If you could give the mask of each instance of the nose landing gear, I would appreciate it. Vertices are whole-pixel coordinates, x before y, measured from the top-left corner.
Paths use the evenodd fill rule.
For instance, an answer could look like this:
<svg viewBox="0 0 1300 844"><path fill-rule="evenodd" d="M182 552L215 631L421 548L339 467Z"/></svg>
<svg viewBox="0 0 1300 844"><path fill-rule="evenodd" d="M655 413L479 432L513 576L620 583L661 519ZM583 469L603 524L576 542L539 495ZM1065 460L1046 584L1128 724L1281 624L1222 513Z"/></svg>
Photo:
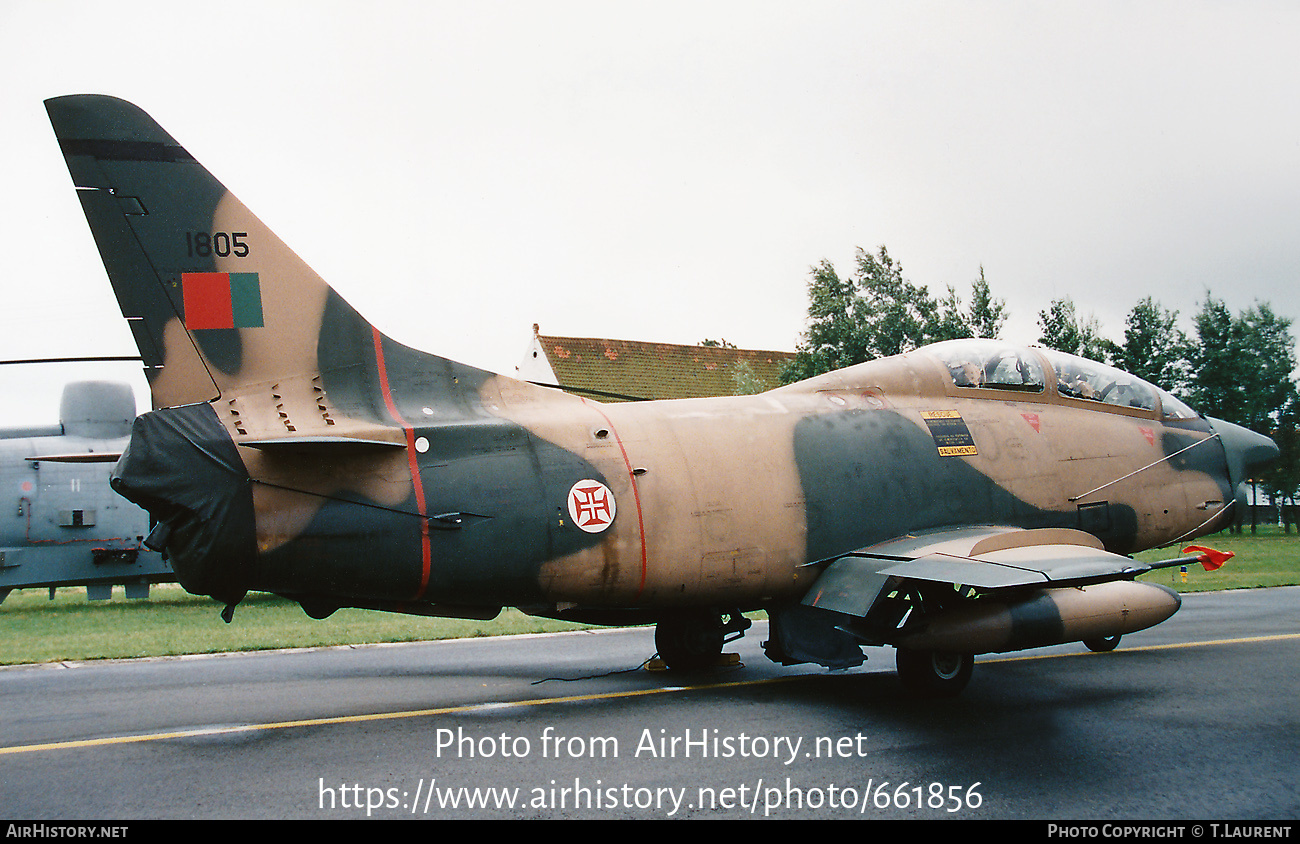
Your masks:
<svg viewBox="0 0 1300 844"><path fill-rule="evenodd" d="M904 687L915 694L926 697L951 697L960 693L970 680L973 668L974 655L926 649L898 648L896 653L897 673Z"/></svg>

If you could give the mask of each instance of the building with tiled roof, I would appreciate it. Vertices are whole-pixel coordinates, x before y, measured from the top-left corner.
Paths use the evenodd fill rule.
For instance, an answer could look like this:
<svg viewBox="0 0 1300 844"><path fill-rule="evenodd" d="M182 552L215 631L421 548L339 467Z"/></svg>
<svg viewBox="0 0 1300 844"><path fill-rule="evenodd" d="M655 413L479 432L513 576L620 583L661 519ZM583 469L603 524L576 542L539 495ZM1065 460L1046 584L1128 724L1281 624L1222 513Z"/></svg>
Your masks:
<svg viewBox="0 0 1300 844"><path fill-rule="evenodd" d="M779 386L782 365L795 356L793 352L746 350L724 346L682 345L624 340L541 335L536 324L533 337L517 372L522 380L555 385L607 401L704 397L753 393Z"/></svg>

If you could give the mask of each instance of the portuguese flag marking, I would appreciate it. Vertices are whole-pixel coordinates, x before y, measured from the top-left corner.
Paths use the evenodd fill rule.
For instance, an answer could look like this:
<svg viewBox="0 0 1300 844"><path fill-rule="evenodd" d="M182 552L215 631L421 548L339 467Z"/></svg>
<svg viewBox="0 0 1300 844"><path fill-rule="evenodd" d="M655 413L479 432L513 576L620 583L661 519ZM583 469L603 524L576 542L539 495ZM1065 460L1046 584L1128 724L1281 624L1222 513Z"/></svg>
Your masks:
<svg viewBox="0 0 1300 844"><path fill-rule="evenodd" d="M257 328L264 327L259 278L258 273L181 273L185 316L184 323L187 329Z"/></svg>

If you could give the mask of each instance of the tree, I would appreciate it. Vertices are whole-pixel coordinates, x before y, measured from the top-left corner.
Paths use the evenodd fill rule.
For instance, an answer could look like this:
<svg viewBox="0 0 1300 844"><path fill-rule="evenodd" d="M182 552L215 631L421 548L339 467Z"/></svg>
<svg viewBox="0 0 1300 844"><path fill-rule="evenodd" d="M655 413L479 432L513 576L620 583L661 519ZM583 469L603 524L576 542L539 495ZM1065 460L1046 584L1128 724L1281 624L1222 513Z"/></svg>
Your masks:
<svg viewBox="0 0 1300 844"><path fill-rule="evenodd" d="M1295 519L1296 494L1300 487L1300 395L1293 391L1292 396L1279 414L1278 423L1272 436L1280 451L1280 458L1275 464L1263 473L1263 486L1270 499L1279 505L1280 514L1285 532L1290 533L1291 524Z"/></svg>
<svg viewBox="0 0 1300 844"><path fill-rule="evenodd" d="M783 369L783 382L791 383L865 359L866 352L856 338L858 333L855 325L854 302L857 294L853 282L841 279L831 263L825 260L811 269L808 284L808 328L797 348L795 357Z"/></svg>
<svg viewBox="0 0 1300 844"><path fill-rule="evenodd" d="M1297 389L1292 375L1296 367L1295 342L1290 330L1291 321L1275 314L1267 303L1258 303L1234 318L1223 302L1208 295L1195 319L1197 338L1190 357L1192 371L1191 398L1202 412L1268 435L1275 429L1281 414Z"/></svg>
<svg viewBox="0 0 1300 844"><path fill-rule="evenodd" d="M997 338L1006 319L1005 301L992 297L982 264L979 270L979 277L972 284L972 300L967 316L972 336L991 339Z"/></svg>
<svg viewBox="0 0 1300 844"><path fill-rule="evenodd" d="M1281 459L1260 475L1265 488L1275 502L1293 494L1300 456L1295 451L1297 387L1292 375L1296 366L1294 339L1290 331L1291 320L1277 316L1269 305L1258 303L1234 318L1224 303L1208 294L1195 319L1197 338L1191 354L1191 399L1201 412L1280 439Z"/></svg>
<svg viewBox="0 0 1300 844"><path fill-rule="evenodd" d="M757 375L750 364L743 360L738 360L731 366L731 375L734 395L755 395L765 391L769 388Z"/></svg>
<svg viewBox="0 0 1300 844"><path fill-rule="evenodd" d="M924 285L915 285L903 276L902 268L881 245L876 253L857 249L854 276L844 279L826 259L811 269L808 284L809 301L808 326L792 360L783 370L783 382L789 383L850 365L905 352L939 340L978 336L976 329L998 331L1004 318L1005 303L992 298L981 267L980 278L973 285L973 302L966 310L954 288L949 287L947 297L937 302Z"/></svg>
<svg viewBox="0 0 1300 844"><path fill-rule="evenodd" d="M1113 342L1101 336L1099 322L1093 314L1082 320L1077 316L1075 305L1069 297L1053 300L1047 311L1039 311L1039 325L1043 333L1038 342L1055 350L1106 363L1113 357L1118 348Z"/></svg>
<svg viewBox="0 0 1300 844"><path fill-rule="evenodd" d="M1080 346L1080 341L1073 303L1068 298L1053 300L1047 311L1040 311L1038 322L1042 333L1038 340L1040 344L1056 350L1076 354Z"/></svg>
<svg viewBox="0 0 1300 844"><path fill-rule="evenodd" d="M1244 417L1244 400L1238 387L1237 377L1241 339L1231 314L1223 302L1208 295L1194 319L1197 338L1189 360L1192 371L1190 398L1201 413L1234 422Z"/></svg>
<svg viewBox="0 0 1300 844"><path fill-rule="evenodd" d="M978 277L972 284L971 304L963 309L961 300L953 286L948 285L948 295L938 303L937 315L930 325L930 342L942 340L973 338L996 339L1005 320L1005 300L993 299L982 265Z"/></svg>
<svg viewBox="0 0 1300 844"><path fill-rule="evenodd" d="M1297 388L1291 374L1296 370L1295 341L1290 330L1292 320L1277 315L1267 303L1257 303L1239 317L1243 358L1240 364L1244 383L1244 425L1258 432L1272 434L1284 410L1292 400Z"/></svg>
<svg viewBox="0 0 1300 844"><path fill-rule="evenodd" d="M960 298L953 286L948 285L948 295L937 303L937 312L932 323L932 341L972 338L976 336L962 307Z"/></svg>
<svg viewBox="0 0 1300 844"><path fill-rule="evenodd" d="M929 295L927 287L914 285L903 277L901 264L893 261L883 244L876 255L859 249L857 255L855 321L868 360L894 355L917 348L934 339L939 332L937 302Z"/></svg>
<svg viewBox="0 0 1300 844"><path fill-rule="evenodd" d="M1112 362L1118 367L1179 395L1184 395L1190 375L1188 358L1191 351L1186 335L1176 326L1177 312L1164 309L1150 297L1145 297L1131 310L1127 318L1123 344L1118 347Z"/></svg>

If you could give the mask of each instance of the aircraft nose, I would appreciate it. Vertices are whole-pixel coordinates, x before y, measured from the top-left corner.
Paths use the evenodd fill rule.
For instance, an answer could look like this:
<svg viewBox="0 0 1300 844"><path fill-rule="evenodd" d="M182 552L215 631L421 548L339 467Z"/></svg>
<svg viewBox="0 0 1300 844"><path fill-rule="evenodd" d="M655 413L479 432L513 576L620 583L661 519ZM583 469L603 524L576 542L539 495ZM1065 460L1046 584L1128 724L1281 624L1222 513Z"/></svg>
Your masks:
<svg viewBox="0 0 1300 844"><path fill-rule="evenodd" d="M1227 462L1231 484L1236 488L1251 476L1256 470L1265 466L1280 456L1280 450L1273 440L1239 425L1210 417L1206 417L1208 422L1222 444Z"/></svg>

